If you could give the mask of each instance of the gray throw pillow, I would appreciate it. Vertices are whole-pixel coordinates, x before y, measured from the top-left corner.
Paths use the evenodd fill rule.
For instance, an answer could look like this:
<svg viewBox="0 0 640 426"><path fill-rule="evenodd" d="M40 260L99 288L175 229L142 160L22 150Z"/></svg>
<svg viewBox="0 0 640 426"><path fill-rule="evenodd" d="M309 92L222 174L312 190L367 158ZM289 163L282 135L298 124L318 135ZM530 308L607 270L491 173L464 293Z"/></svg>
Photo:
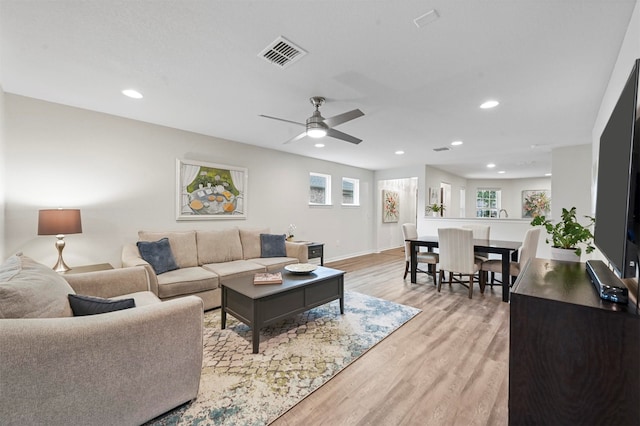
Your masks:
<svg viewBox="0 0 640 426"><path fill-rule="evenodd" d="M19 254L10 257L0 265L0 318L46 318L69 317L73 316L68 300L67 295L75 293L73 289L62 276L54 271L49 267L41 264L26 256Z"/></svg>
<svg viewBox="0 0 640 426"><path fill-rule="evenodd" d="M135 302L133 298L114 300L107 299L96 297L73 294L69 294L68 297L74 316L81 316L99 314L111 312L135 307Z"/></svg>
<svg viewBox="0 0 640 426"><path fill-rule="evenodd" d="M144 241L138 241L137 244L138 249L142 258L149 263L157 275L170 271L175 270L179 268L176 262L170 246L169 239L165 237L157 241L150 242Z"/></svg>
<svg viewBox="0 0 640 426"><path fill-rule="evenodd" d="M260 234L261 250L261 257L265 258L272 257L286 257L285 234L278 235L270 234Z"/></svg>

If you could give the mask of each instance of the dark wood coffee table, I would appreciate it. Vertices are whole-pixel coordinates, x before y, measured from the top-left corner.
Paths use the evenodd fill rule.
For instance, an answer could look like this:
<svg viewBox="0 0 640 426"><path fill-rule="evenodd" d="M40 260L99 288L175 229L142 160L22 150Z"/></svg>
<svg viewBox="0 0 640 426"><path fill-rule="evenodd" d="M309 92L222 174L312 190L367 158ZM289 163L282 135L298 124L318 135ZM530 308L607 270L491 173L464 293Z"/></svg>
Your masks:
<svg viewBox="0 0 640 426"><path fill-rule="evenodd" d="M257 285L253 284L253 274L247 276L222 280L221 285L221 328L226 329L226 317L228 313L252 328L252 335L253 353L259 353L259 330L263 327L291 316L338 299L340 303L340 313L344 315L344 271L319 266L316 270L308 274L295 274L282 269L283 283L279 284L266 284Z"/></svg>

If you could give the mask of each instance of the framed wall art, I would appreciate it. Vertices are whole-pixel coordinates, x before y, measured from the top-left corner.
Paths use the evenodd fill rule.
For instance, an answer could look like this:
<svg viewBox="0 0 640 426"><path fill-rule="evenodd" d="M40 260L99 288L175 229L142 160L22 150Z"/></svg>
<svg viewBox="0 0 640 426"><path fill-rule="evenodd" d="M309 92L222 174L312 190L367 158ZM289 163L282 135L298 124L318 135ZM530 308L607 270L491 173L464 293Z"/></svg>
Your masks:
<svg viewBox="0 0 640 426"><path fill-rule="evenodd" d="M533 218L537 216L549 216L550 212L551 194L551 190L524 190L522 193L522 218Z"/></svg>
<svg viewBox="0 0 640 426"><path fill-rule="evenodd" d="M429 204L434 204L438 203L438 188L432 187L433 188L429 188Z"/></svg>
<svg viewBox="0 0 640 426"><path fill-rule="evenodd" d="M176 163L177 197L177 220L241 219L247 219L247 201L248 169L240 167L195 161L178 159Z"/></svg>
<svg viewBox="0 0 640 426"><path fill-rule="evenodd" d="M382 190L383 205L382 219L383 223L398 222L399 218L399 196L398 192L387 190Z"/></svg>

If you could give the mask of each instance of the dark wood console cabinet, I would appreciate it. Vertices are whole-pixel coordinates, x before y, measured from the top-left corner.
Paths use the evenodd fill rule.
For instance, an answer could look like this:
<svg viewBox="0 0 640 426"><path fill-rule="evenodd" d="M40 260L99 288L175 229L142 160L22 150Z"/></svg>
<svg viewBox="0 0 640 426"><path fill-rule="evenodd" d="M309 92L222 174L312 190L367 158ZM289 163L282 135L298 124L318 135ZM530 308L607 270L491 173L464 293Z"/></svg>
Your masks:
<svg viewBox="0 0 640 426"><path fill-rule="evenodd" d="M533 259L521 273L512 290L510 312L509 405L509 425L640 425L640 318L635 311L635 304L617 305L600 299L586 272L585 264L538 259Z"/></svg>

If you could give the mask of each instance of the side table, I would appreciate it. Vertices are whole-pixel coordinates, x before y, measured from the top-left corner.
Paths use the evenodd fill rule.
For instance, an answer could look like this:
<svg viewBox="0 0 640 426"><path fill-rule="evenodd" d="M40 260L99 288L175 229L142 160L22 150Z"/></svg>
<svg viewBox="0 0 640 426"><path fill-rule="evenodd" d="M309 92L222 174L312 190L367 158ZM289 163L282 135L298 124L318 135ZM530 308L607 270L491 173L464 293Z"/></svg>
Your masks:
<svg viewBox="0 0 640 426"><path fill-rule="evenodd" d="M103 263L101 264L97 264L74 267L68 271L60 273L63 275L68 274L82 273L114 269L112 265L108 263Z"/></svg>
<svg viewBox="0 0 640 426"><path fill-rule="evenodd" d="M309 259L316 258L320 258L320 265L324 267L324 255L323 251L324 247L324 243L313 242L308 244L308 257Z"/></svg>

